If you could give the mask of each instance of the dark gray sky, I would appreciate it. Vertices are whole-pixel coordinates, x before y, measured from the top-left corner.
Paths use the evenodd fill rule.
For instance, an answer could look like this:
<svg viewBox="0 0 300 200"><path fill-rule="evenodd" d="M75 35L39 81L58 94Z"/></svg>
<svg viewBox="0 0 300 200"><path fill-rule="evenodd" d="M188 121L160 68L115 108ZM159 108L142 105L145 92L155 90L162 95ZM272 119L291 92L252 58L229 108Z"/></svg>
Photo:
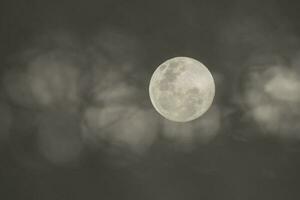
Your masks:
<svg viewBox="0 0 300 200"><path fill-rule="evenodd" d="M0 157L0 199L45 200L126 200L283 200L298 200L300 196L300 125L300 44L299 3L286 1L256 0L143 1L87 0L33 1L1 0L0 5ZM176 56L190 56L204 63L212 73L216 82L216 95L212 109L198 120L184 124L168 122L155 112L148 98L148 85L152 74L158 65L167 59Z"/></svg>

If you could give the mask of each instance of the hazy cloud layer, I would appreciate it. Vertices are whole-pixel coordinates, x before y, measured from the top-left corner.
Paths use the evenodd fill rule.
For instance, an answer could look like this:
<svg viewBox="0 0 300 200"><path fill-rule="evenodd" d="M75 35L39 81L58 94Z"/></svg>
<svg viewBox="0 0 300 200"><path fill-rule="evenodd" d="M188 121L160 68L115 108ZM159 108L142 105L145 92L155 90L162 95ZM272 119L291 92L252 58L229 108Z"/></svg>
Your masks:
<svg viewBox="0 0 300 200"><path fill-rule="evenodd" d="M148 94L148 84L152 74L146 71L140 56L140 44L137 39L119 31L103 31L87 40L74 37L66 33L50 34L37 39L30 48L20 54L13 66L4 73L3 82L6 93L14 105L24 108L33 115L32 127L36 141L36 151L47 160L56 164L71 163L79 159L84 155L85 147L104 150L109 153L122 152L130 152L138 155L147 151L158 140L162 139L180 149L191 150L198 145L206 144L214 139L219 133L225 129L224 123L240 123L229 119L236 110L242 109L244 119L249 122L254 122L265 132L282 137L297 138L299 113L297 108L300 101L300 76L298 71L299 59L294 46L287 46L299 41L287 28L280 26L276 29L271 26L265 26L265 21L259 21L259 17L230 18L226 27L221 27L219 38L224 48L231 49L233 53L240 48L240 56L228 62L224 61L224 66L228 69L226 73L214 72L217 88L217 95L214 104L208 112L199 119L188 123L176 123L166 120L155 111L150 102ZM224 103L219 103L227 94L231 97ZM236 68L237 75L233 77L233 73L232 68ZM233 88L240 88L233 91L229 84L234 84ZM9 127L9 117L7 122L3 122ZM19 116L16 121L23 120Z"/></svg>
<svg viewBox="0 0 300 200"><path fill-rule="evenodd" d="M235 72L240 74L228 82L228 74L214 73L217 87L217 96L213 106L206 114L199 119L186 124L170 122L161 117L151 105L148 94L148 84L152 74L143 70L145 66L141 67L140 44L135 38L117 31L104 31L89 40L79 39L66 34L51 34L40 38L27 50L21 53L14 65L4 73L3 82L5 90L13 105L25 108L33 115L33 127L38 154L42 155L44 159L56 164L71 163L80 159L84 155L85 147L90 147L103 150L112 153L125 151L140 154L145 152L158 140L162 139L181 149L192 149L198 145L206 144L214 139L219 133L225 129L224 123L233 122L228 119L235 110L242 108L244 117L248 122L253 121L264 130L275 135L297 138L299 113L297 108L300 100L300 81L297 69L300 60L297 54L290 55L292 49L287 47L287 43L298 41L296 37L287 37L289 32L281 28L272 33L272 27L264 27L264 22L256 23L257 18L244 18L237 22L233 21L220 32L220 39L225 47L235 49L241 46L241 54L247 55L242 61L230 62L231 68L239 64L240 68ZM219 98L228 94L232 96L227 102L234 103L235 108L231 105L219 104ZM223 84L233 84L241 89L236 93L232 94L230 87L224 87ZM8 117L8 121L3 123L9 127L11 122ZM224 67L230 66L225 62ZM18 117L17 121L23 119ZM269 38L271 32L273 36Z"/></svg>
<svg viewBox="0 0 300 200"><path fill-rule="evenodd" d="M220 34L220 39L227 49L232 60L228 60L223 64L229 65L237 71L230 71L239 77L232 82L234 88L238 88L233 95L232 102L237 101L237 106L242 108L243 116L242 120L249 122L255 122L262 132L271 136L294 139L299 138L299 127L298 123L299 119L300 82L299 65L299 44L300 40L293 32L287 20L279 17L279 14L277 6L272 13L258 13L254 16L250 15L246 17L243 13L234 13L232 19L226 19L228 23L223 28ZM229 76L235 77L229 71ZM251 7L251 2L248 6Z"/></svg>
<svg viewBox="0 0 300 200"><path fill-rule="evenodd" d="M299 123L298 123L300 115L299 109L300 101L300 77L298 71L291 67L282 65L272 65L249 72L249 78L245 88L244 99L246 106L250 109L247 114L253 118L262 128L270 133L277 134L282 137L288 137L299 138Z"/></svg>
<svg viewBox="0 0 300 200"><path fill-rule="evenodd" d="M21 53L14 66L5 72L3 81L5 90L13 104L25 108L33 117L31 129L33 132L37 148L32 151L55 164L73 163L81 158L85 146L104 150L109 153L127 151L138 155L146 151L157 139L162 138L179 147L192 147L198 144L206 143L214 138L221 126L221 111L216 105L200 119L186 124L181 124L170 122L160 116L151 105L148 94L148 84L152 74L144 74L141 70L137 40L125 34L114 31L104 31L91 39L92 43L77 39L65 33L52 34L41 37L34 42L32 47ZM3 122L8 126L10 122ZM18 117L17 121L23 118Z"/></svg>

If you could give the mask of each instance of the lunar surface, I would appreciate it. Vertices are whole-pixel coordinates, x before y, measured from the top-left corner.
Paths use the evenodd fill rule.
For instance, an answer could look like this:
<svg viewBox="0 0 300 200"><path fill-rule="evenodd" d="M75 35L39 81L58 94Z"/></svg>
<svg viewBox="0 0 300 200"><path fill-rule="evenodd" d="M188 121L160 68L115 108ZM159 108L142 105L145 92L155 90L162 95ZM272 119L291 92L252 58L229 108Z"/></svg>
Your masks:
<svg viewBox="0 0 300 200"><path fill-rule="evenodd" d="M161 115L167 119L178 122L187 122L196 119L205 113L212 104L215 93L215 85L213 77L207 68L200 62L194 59L186 57L175 57L164 62L157 68L152 76L149 87L149 92L151 101L154 107Z"/></svg>

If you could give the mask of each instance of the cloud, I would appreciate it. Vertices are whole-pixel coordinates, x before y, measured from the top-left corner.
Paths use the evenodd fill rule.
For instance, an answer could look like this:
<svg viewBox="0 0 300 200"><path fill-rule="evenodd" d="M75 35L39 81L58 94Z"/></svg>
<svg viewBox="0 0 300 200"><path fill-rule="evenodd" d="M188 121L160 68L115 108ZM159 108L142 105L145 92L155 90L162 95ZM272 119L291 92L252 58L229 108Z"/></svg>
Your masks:
<svg viewBox="0 0 300 200"><path fill-rule="evenodd" d="M16 59L12 67L5 72L3 77L4 87L9 96L13 102L21 106L33 108L56 107L56 106L65 108L78 104L79 98L79 84L80 64L82 64L82 59L84 55L76 56L80 50L76 50L77 47L73 46L72 37L69 36L68 38L66 34L55 34L51 37L48 35L42 37L33 43L37 43L20 54Z"/></svg>
<svg viewBox="0 0 300 200"><path fill-rule="evenodd" d="M138 40L118 31L109 30L101 32L89 40L79 39L66 33L48 34L35 40L32 46L20 54L13 66L4 73L4 86L9 98L12 103L22 109L26 109L26 113L32 117L29 130L34 130L32 135L35 139L37 148L33 150L31 154L37 154L42 156L44 160L59 165L78 162L84 153L86 147L103 151L111 155L127 154L136 155L142 155L149 150L158 139L163 139L175 145L188 147L207 143L215 137L221 126L221 110L217 104L199 120L183 125L167 121L156 112L152 106L148 94L148 85L151 75L140 66L141 60L139 56L139 45ZM18 124L26 118L26 114L19 116L16 120ZM36 156L32 155L36 160L40 162ZM150 77L148 80L140 77ZM21 133L20 138L24 137Z"/></svg>
<svg viewBox="0 0 300 200"><path fill-rule="evenodd" d="M107 143L107 142L117 148L123 149L126 148L138 154L143 153L153 143L157 136L158 120L156 116L152 110L143 109L133 105L131 106L112 105L102 108L93 108L91 107L87 109L84 118L85 123L83 127L88 132L84 132L85 138L94 142L100 139L100 144Z"/></svg>
<svg viewBox="0 0 300 200"><path fill-rule="evenodd" d="M300 86L299 61L299 37L293 31L291 24L286 19L282 17L276 4L272 13L258 12L253 15L252 9L257 6L250 2L248 6L239 5L240 9L232 13L231 17L225 19L219 33L220 43L223 45L225 54L223 62L226 69L224 72L225 76L231 77L229 84L232 84L234 89L230 91L231 101L237 109L241 108L241 118L237 119L235 123L242 124L236 134L248 133L250 129L252 135L258 135L262 134L274 137L295 139L299 137L299 129L297 121L299 121ZM266 4L261 6L268 6Z"/></svg>
<svg viewBox="0 0 300 200"><path fill-rule="evenodd" d="M49 161L56 164L61 164L70 163L78 161L81 155L83 148L83 143L81 138L80 129L80 118L76 115L65 112L47 112L45 113L40 113L37 117L37 139L38 149L42 156Z"/></svg>
<svg viewBox="0 0 300 200"><path fill-rule="evenodd" d="M273 67L265 72L266 76L270 77L270 79L264 86L264 91L273 98L279 100L279 101L290 102L299 102L300 100L300 77L298 73L294 70L289 69L285 69L281 67Z"/></svg>
<svg viewBox="0 0 300 200"><path fill-rule="evenodd" d="M300 103L300 75L298 71L288 66L278 65L271 65L257 71L255 70L250 73L247 82L244 95L244 102L249 110L248 115L252 118L266 131L277 135L281 137L290 138L288 137L299 138L298 132L299 128L298 123L300 115L299 107Z"/></svg>
<svg viewBox="0 0 300 200"><path fill-rule="evenodd" d="M221 112L220 108L216 105L214 105L200 118L196 120L192 121L188 123L176 123L166 120L163 121L163 130L162 134L167 140L171 141L175 144L185 148L191 148L200 143L204 144L212 140L217 134L221 126L222 119Z"/></svg>
<svg viewBox="0 0 300 200"><path fill-rule="evenodd" d="M122 33L110 31L103 31L92 39L92 44L80 45L81 41L65 33L47 34L35 40L32 47L21 53L16 59L15 66L7 70L4 74L4 86L11 102L23 108L28 108L28 112L34 116L32 123L36 128L35 137L37 142L38 150L43 157L52 163L59 164L74 162L82 156L83 146L94 144L101 147L103 143L109 144L109 149L126 149L132 152L141 153L148 149L156 138L158 125L156 116L153 111L144 106L148 97L141 97L141 88L134 80L132 75L136 71L138 62L135 53L137 43L134 38L129 37ZM21 116L16 120L22 120ZM10 121L2 123L10 124Z"/></svg>
<svg viewBox="0 0 300 200"><path fill-rule="evenodd" d="M60 106L65 108L79 103L79 88L79 76L80 72L78 68L67 61L61 60L50 54L51 55L44 55L36 58L30 62L29 67L27 72L30 87L33 97L38 104L44 106Z"/></svg>
<svg viewBox="0 0 300 200"><path fill-rule="evenodd" d="M128 81L128 77L123 73L114 68L106 69L100 66L97 71L95 71L91 78L95 81L91 89L91 95L92 101L104 104L109 104L114 103L125 104L133 101L137 101L137 97L139 96L140 89L133 83L130 84L130 81Z"/></svg>

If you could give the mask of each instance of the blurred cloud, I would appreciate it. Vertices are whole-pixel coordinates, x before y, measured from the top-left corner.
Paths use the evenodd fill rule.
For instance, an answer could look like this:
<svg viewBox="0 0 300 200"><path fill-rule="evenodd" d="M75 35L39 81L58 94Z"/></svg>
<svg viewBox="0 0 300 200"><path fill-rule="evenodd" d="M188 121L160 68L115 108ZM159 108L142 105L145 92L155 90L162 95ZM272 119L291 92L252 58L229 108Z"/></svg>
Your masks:
<svg viewBox="0 0 300 200"><path fill-rule="evenodd" d="M299 102L300 98L300 77L295 70L285 69L281 67L273 67L265 72L267 77L271 77L269 81L265 84L264 89L265 92L271 96L271 97L280 101L293 102Z"/></svg>
<svg viewBox="0 0 300 200"><path fill-rule="evenodd" d="M295 138L300 138L298 132L300 128L298 124L300 113L299 107L300 103L300 75L298 71L288 66L278 65L271 65L258 70L254 70L249 73L249 78L247 81L244 94L244 102L250 110L248 114L265 130L271 133L277 134L278 136L288 138L290 137Z"/></svg>
<svg viewBox="0 0 300 200"><path fill-rule="evenodd" d="M155 141L159 126L157 117L153 109L149 109L144 105L150 103L148 95L144 96L143 94L147 94L147 88L142 88L139 84L139 77L136 77L136 73L140 70L138 53L137 48L137 41L130 37L127 37L123 34L104 31L96 38L94 44L88 49L94 59L89 72L84 79L91 83L89 88L90 92L89 104L84 109L82 119L82 132L84 140L89 144L94 144L94 146L105 147L107 152L113 153L125 149L136 154L140 154L146 151L151 145Z"/></svg>
<svg viewBox="0 0 300 200"><path fill-rule="evenodd" d="M291 24L282 15L275 5L272 14L258 11L254 16L251 9L256 7L255 2L249 2L247 7L237 4L242 9L234 11L231 17L224 19L224 25L222 25L219 33L220 41L224 46L226 54L224 64L229 70L223 71L233 78L232 80L234 96L231 100L236 106L242 108L242 113L238 123L244 123L237 132L247 132L247 128L252 130L252 135L261 134L269 134L270 136L284 138L299 138L299 130L298 123L300 115L299 105L300 101L300 86L299 61L299 37L294 33ZM253 131L254 127L250 124L257 125L259 131ZM260 6L268 6L266 3Z"/></svg>
<svg viewBox="0 0 300 200"><path fill-rule="evenodd" d="M163 122L163 131L162 133L165 138L182 147L186 148L191 148L200 143L204 144L212 140L216 136L218 132L221 127L221 112L218 106L214 105L200 118L196 120L192 121L188 123L176 123L165 120Z"/></svg>
<svg viewBox="0 0 300 200"><path fill-rule="evenodd" d="M78 116L65 112L48 112L39 114L37 118L38 125L37 130L37 138L38 148L41 154L48 160L53 163L58 164L62 164L66 163L75 162L80 158L81 153L83 149L83 144L81 139L80 128L80 119Z"/></svg>
<svg viewBox="0 0 300 200"><path fill-rule="evenodd" d="M35 45L21 53L13 64L14 66L7 70L4 74L4 88L13 102L19 105L32 108L39 108L60 107L66 109L76 105L79 101L79 76L80 72L79 65L82 64L83 55L77 56L80 50L76 50L72 37L65 34L53 34L52 37L45 35L35 40Z"/></svg>
<svg viewBox="0 0 300 200"><path fill-rule="evenodd" d="M93 102L96 102L104 104L109 104L113 103L124 104L132 103L132 101L137 101L140 91L137 86L132 83L130 85L130 81L126 75L119 72L115 69L111 68L107 70L99 67L97 71L93 75L93 79L96 80L92 88L91 89Z"/></svg>
<svg viewBox="0 0 300 200"><path fill-rule="evenodd" d="M47 34L34 41L32 47L21 53L14 63L14 67L8 69L4 74L4 86L11 102L21 108L26 110L25 115L19 115L16 123L26 127L22 121L30 121L30 126L25 129L36 139L37 149L32 149L32 159L38 159L37 153L50 162L56 164L65 164L79 161L86 146L103 150L111 155L121 152L130 152L136 155L140 155L147 151L157 139L165 139L175 145L193 146L197 144L205 144L216 136L221 126L221 112L218 106L214 106L200 119L184 125L180 125L164 120L152 107L148 94L148 85L151 75L140 66L139 45L136 39L118 31L106 30L87 40L81 40L65 33ZM26 136L21 134L18 144ZM14 130L20 134L22 129ZM140 77L150 77L148 80ZM26 119L26 113L31 117Z"/></svg>
<svg viewBox="0 0 300 200"><path fill-rule="evenodd" d="M139 154L144 152L153 143L156 138L158 129L158 120L152 110L143 109L135 106L129 106L112 105L102 108L88 108L85 113L85 117L84 119L86 123L84 127L87 132L84 132L86 139L94 141L95 140L99 140L103 143L107 142L116 147L123 149L125 146L134 152Z"/></svg>
<svg viewBox="0 0 300 200"><path fill-rule="evenodd" d="M148 97L142 97L140 87L133 78L138 67L136 53L137 43L134 38L129 37L122 33L109 30L102 32L93 38L91 44L80 45L80 41L65 33L47 34L35 40L32 47L21 53L17 61L13 63L15 67L8 69L4 74L4 86L7 93L13 103L25 108L34 116L31 123L36 127L35 136L37 140L38 150L43 157L53 163L62 164L75 161L79 159L83 149L82 138L88 146L92 143L101 146L104 142L109 144L110 148L119 149L128 149L133 152L140 153L145 151L156 140L157 128L157 118L153 111L143 106ZM17 120L22 120L20 115Z"/></svg>
<svg viewBox="0 0 300 200"><path fill-rule="evenodd" d="M36 58L30 65L28 72L30 88L35 99L37 103L43 106L50 106L54 105L61 104L61 107L67 108L71 105L75 105L79 103L79 76L80 72L76 67L69 64L70 63L63 62L59 60L54 59L48 56Z"/></svg>

